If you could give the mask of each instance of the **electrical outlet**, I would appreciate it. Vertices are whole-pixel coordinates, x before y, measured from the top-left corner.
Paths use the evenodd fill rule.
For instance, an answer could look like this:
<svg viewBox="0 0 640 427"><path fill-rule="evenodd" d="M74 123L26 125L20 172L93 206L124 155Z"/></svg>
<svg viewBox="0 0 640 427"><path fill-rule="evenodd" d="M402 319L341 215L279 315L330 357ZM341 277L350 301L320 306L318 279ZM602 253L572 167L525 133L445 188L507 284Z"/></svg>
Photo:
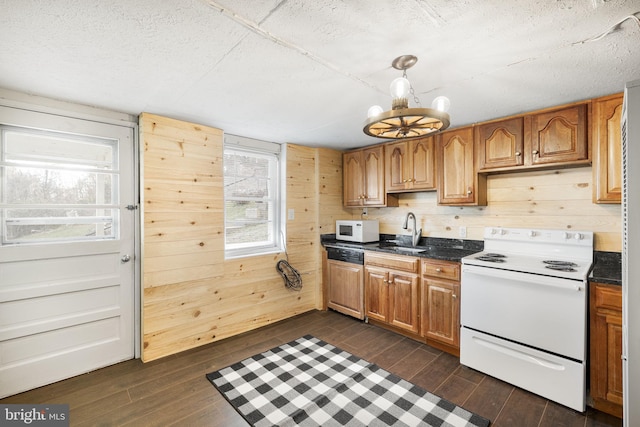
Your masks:
<svg viewBox="0 0 640 427"><path fill-rule="evenodd" d="M459 237L464 238L467 236L467 230L465 226L460 226L459 229Z"/></svg>
<svg viewBox="0 0 640 427"><path fill-rule="evenodd" d="M368 215L368 211L366 207L362 209L362 215Z"/></svg>
<svg viewBox="0 0 640 427"><path fill-rule="evenodd" d="M288 220L294 220L295 216L295 212L294 209L288 209Z"/></svg>

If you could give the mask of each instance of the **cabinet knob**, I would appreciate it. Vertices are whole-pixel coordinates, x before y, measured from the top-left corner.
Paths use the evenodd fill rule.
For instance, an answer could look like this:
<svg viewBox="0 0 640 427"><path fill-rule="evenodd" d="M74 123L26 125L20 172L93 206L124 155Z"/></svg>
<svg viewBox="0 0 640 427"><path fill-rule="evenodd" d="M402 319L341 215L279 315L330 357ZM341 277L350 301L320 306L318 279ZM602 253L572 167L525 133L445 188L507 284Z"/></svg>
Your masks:
<svg viewBox="0 0 640 427"><path fill-rule="evenodd" d="M519 157L520 155L521 157L521 152L517 151L519 152L515 152L515 156Z"/></svg>
<svg viewBox="0 0 640 427"><path fill-rule="evenodd" d="M532 154L536 155L540 152L538 150L534 150L533 149Z"/></svg>
<svg viewBox="0 0 640 427"><path fill-rule="evenodd" d="M442 271L442 269L440 268L436 268L436 270L435 271L439 273L443 272Z"/></svg>
<svg viewBox="0 0 640 427"><path fill-rule="evenodd" d="M471 195L472 193L472 191L470 187L467 191L467 195Z"/></svg>
<svg viewBox="0 0 640 427"><path fill-rule="evenodd" d="M456 294L452 294L452 298L456 299L457 297L457 295Z"/></svg>

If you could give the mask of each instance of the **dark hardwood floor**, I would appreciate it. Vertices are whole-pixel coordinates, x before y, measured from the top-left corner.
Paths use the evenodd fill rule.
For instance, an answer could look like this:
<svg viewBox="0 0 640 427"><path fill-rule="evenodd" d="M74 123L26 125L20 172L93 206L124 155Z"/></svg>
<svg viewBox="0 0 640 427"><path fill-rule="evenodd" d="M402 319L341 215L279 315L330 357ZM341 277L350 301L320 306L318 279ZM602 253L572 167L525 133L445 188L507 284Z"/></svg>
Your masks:
<svg viewBox="0 0 640 427"><path fill-rule="evenodd" d="M205 378L205 374L306 334L313 335L365 359L469 410L490 419L493 426L586 426L622 426L621 420L589 408L584 415L460 365L457 358L415 341L337 313L313 311L258 330L145 364L138 360L128 361L27 392L0 400L0 403L28 403L33 404L62 403L70 405L71 426L248 426L231 406Z"/></svg>

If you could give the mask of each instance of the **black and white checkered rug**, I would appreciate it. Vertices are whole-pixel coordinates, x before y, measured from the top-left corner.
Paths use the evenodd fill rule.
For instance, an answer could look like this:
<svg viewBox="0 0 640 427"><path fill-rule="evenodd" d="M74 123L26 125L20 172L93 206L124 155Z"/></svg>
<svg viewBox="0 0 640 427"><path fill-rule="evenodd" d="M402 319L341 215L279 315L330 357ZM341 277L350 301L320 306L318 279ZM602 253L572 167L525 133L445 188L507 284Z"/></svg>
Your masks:
<svg viewBox="0 0 640 427"><path fill-rule="evenodd" d="M206 375L208 379L250 424L256 426L442 426L489 426L489 421L430 393L362 359L314 337L308 335Z"/></svg>

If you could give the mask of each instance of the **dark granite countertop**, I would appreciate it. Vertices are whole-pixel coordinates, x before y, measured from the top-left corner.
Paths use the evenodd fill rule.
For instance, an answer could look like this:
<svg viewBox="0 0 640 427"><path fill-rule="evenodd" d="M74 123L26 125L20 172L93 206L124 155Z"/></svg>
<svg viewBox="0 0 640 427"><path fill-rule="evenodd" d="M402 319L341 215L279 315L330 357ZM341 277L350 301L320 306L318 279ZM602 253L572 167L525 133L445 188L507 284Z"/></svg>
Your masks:
<svg viewBox="0 0 640 427"><path fill-rule="evenodd" d="M622 278L621 253L617 252L610 252L596 251L594 254L594 266L588 281L593 282L617 285L622 285Z"/></svg>
<svg viewBox="0 0 640 427"><path fill-rule="evenodd" d="M361 244L348 242L335 239L335 235L321 235L321 242L324 247L340 247L403 255L458 262L464 257L478 252L482 251L484 246L484 241L422 237L415 248L411 246L411 236L380 234L380 242L366 243Z"/></svg>
<svg viewBox="0 0 640 427"><path fill-rule="evenodd" d="M484 241L471 240L421 237L414 253L411 243L411 236L399 235L380 234L380 242L366 243L352 243L335 239L335 234L321 235L321 244L326 247L350 248L356 250L365 250L435 259L458 262L464 257L482 251L484 247ZM588 281L608 284L621 285L621 253L614 252L594 251L594 266ZM411 251L406 250L411 247Z"/></svg>

